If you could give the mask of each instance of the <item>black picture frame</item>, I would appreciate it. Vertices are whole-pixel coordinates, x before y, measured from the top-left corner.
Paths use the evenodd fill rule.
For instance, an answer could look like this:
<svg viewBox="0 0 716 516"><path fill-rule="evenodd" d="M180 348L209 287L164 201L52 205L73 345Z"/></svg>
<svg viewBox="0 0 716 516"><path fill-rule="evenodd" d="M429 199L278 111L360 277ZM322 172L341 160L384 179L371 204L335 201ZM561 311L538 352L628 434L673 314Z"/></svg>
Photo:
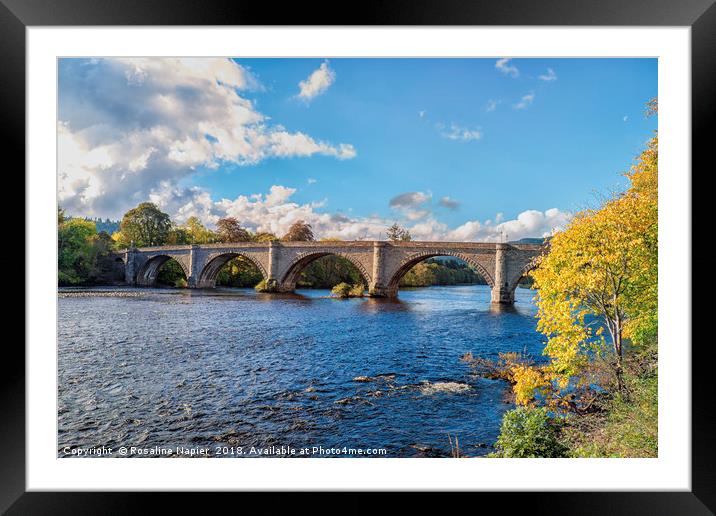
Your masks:
<svg viewBox="0 0 716 516"><path fill-rule="evenodd" d="M0 0L0 129L6 157L17 157L15 170L25 170L25 31L28 26L137 25L386 25L639 26L691 26L692 74L692 169L706 172L709 153L708 130L716 117L716 9L713 0L575 0L493 0L440 0L362 1L353 8L334 2L282 3L280 8L264 2L242 2L238 0L207 0L196 2L124 0L114 2L95 0ZM531 513L626 514L713 514L716 509L716 473L714 447L713 389L709 339L692 344L692 491L684 492L509 493L481 493L475 503L496 502L505 507L507 497L510 505L528 503ZM15 339L7 339L4 348L4 370L0 378L0 444L0 510L9 514L109 514L146 511L149 496L162 496L165 512L175 503L187 510L191 503L186 494L158 495L131 493L26 493L25 485L25 353ZM700 270L699 263L707 258L692 259L693 270ZM24 191L24 181L15 191ZM367 502L357 504L367 510Z"/></svg>

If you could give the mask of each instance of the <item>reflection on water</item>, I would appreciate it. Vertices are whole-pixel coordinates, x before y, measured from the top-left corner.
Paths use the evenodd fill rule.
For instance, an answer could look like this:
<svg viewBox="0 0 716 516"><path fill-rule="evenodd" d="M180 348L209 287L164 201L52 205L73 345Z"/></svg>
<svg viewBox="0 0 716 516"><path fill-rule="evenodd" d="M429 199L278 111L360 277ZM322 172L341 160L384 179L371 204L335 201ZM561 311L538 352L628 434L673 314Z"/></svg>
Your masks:
<svg viewBox="0 0 716 516"><path fill-rule="evenodd" d="M385 448L389 457L450 455L448 435L459 438L462 455L485 455L498 434L501 414L511 406L504 401L505 384L474 377L459 357L468 351L477 356L495 356L499 351L527 350L539 355L541 338L535 331L533 291L518 289L515 308L499 311L491 307L489 287L473 286L437 287L400 291L400 299L330 299L328 291L304 290L294 294L258 294L249 289L183 290L154 289L82 290L59 296L58 395L58 449L97 446L204 446L267 447L271 446Z"/></svg>

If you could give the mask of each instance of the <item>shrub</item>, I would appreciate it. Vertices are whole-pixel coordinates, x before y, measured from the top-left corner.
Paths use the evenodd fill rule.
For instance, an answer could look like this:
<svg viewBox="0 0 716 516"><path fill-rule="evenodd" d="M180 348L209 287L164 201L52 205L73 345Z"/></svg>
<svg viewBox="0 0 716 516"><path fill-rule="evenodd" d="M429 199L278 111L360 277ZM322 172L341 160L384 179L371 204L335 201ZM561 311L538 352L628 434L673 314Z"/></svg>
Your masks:
<svg viewBox="0 0 716 516"><path fill-rule="evenodd" d="M264 293L269 292L278 292L278 285L275 279L267 280L262 280L254 287L256 291Z"/></svg>
<svg viewBox="0 0 716 516"><path fill-rule="evenodd" d="M353 285L343 282L334 286L331 292L333 296L340 298L362 297L364 290L364 285L360 283Z"/></svg>
<svg viewBox="0 0 716 516"><path fill-rule="evenodd" d="M333 296L341 298L346 298L350 297L350 292L352 287L348 283L342 282L333 287L331 292Z"/></svg>
<svg viewBox="0 0 716 516"><path fill-rule="evenodd" d="M361 283L357 283L351 287L350 293L349 293L351 297L363 297L363 295L365 288L363 284Z"/></svg>
<svg viewBox="0 0 716 516"><path fill-rule="evenodd" d="M496 452L493 456L514 458L557 457L564 457L567 450L558 440L559 430L557 422L550 416L545 408L535 408L519 407L504 414L499 438L496 443Z"/></svg>

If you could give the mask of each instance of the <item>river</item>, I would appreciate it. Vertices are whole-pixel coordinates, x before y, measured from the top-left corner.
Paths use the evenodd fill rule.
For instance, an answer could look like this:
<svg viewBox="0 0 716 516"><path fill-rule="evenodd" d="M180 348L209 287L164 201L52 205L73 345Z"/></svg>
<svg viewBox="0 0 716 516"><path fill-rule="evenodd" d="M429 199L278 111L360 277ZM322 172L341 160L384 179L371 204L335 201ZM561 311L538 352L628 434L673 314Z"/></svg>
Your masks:
<svg viewBox="0 0 716 516"><path fill-rule="evenodd" d="M76 456L73 450L105 446L109 456L152 456L159 449L184 448L219 457L292 456L292 450L311 449L309 456L354 456L365 453L385 457L451 456L456 437L462 457L488 454L498 434L502 414L511 408L505 383L476 377L459 358L467 351L481 357L496 357L499 351L527 351L539 356L543 340L536 330L534 291L518 288L513 311L491 310L489 286L471 285L401 290L399 301L368 299L332 299L325 290L302 290L293 295L258 294L249 289L184 290L180 289L73 289L58 296L58 457Z"/></svg>

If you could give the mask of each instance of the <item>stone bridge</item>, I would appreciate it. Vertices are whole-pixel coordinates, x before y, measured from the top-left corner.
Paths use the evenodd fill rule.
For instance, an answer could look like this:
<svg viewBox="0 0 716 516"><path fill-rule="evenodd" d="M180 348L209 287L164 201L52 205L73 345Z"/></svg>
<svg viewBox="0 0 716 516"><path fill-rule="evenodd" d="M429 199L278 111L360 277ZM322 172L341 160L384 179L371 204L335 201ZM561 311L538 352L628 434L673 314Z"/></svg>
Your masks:
<svg viewBox="0 0 716 516"><path fill-rule="evenodd" d="M133 248L120 252L125 268L125 280L129 285L150 286L155 284L160 268L172 258L182 267L190 288L214 288L219 270L231 259L241 255L255 264L269 285L278 292L290 292L294 290L301 271L311 262L325 255L338 255L348 260L360 271L371 297L396 297L400 279L416 264L431 257L450 256L464 260L480 274L491 288L492 303L514 303L514 292L520 279L533 267L535 257L543 252L544 246L531 244L427 242L352 241L330 242L275 242L266 243L249 242Z"/></svg>

